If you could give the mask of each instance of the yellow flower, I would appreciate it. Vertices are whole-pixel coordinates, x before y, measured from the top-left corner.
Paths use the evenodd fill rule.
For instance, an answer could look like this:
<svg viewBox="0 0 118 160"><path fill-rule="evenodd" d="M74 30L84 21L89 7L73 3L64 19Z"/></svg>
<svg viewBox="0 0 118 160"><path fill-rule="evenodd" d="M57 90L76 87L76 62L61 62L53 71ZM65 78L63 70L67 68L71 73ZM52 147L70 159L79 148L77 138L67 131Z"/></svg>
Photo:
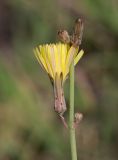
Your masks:
<svg viewBox="0 0 118 160"><path fill-rule="evenodd" d="M78 61L79 61L83 54L84 53L82 49L78 54L78 49L72 46L70 46L67 44L59 43L55 43L57 44L52 44L40 45L34 49L34 52L38 61L42 67L48 74L52 82L54 91L54 95L55 103L54 108L57 113L62 117L62 121L63 119L63 114L66 110L66 105L64 96L63 87L64 82L66 79L69 72L70 66L72 62L73 61L74 61L74 65L76 65Z"/></svg>
<svg viewBox="0 0 118 160"><path fill-rule="evenodd" d="M38 61L42 67L49 75L53 82L55 82L56 78L56 76L59 77L61 77L62 83L63 84L66 79L69 72L69 69L72 62L74 59L74 64L76 65L79 60L82 57L83 53L84 53L82 49L78 54L78 49L72 46L71 47L67 44L59 43L55 43L57 44L52 44L40 45L34 49L34 52L36 57Z"/></svg>

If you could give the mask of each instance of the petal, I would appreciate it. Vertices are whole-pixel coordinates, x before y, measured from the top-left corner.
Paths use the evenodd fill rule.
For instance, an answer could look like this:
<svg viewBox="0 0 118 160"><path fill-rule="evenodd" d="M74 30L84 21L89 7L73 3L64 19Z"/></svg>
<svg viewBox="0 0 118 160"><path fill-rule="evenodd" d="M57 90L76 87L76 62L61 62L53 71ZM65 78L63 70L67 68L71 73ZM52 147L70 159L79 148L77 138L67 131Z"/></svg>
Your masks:
<svg viewBox="0 0 118 160"><path fill-rule="evenodd" d="M57 45L53 45L54 52L55 58L56 70L56 71L59 76L60 70L59 61L59 57L57 47Z"/></svg>
<svg viewBox="0 0 118 160"><path fill-rule="evenodd" d="M67 45L62 45L61 50L61 55L62 69L63 74L65 71L65 66L67 54L68 53L67 50Z"/></svg>
<svg viewBox="0 0 118 160"><path fill-rule="evenodd" d="M74 60L74 65L76 65L81 58L83 56L84 52L82 49L77 55Z"/></svg>
<svg viewBox="0 0 118 160"><path fill-rule="evenodd" d="M49 62L48 54L46 49L46 45L45 47L44 45L42 55L46 63L49 75L53 78L54 78L53 72L51 66Z"/></svg>
<svg viewBox="0 0 118 160"><path fill-rule="evenodd" d="M38 48L36 48L35 50L34 48L34 53L39 63L44 70L48 72L47 66Z"/></svg>
<svg viewBox="0 0 118 160"><path fill-rule="evenodd" d="M72 62L74 59L74 58L78 51L78 49L76 49L76 48L72 46L69 50L68 53L65 64L66 69L65 67L65 69L64 78L66 78L66 77L69 72L70 66Z"/></svg>

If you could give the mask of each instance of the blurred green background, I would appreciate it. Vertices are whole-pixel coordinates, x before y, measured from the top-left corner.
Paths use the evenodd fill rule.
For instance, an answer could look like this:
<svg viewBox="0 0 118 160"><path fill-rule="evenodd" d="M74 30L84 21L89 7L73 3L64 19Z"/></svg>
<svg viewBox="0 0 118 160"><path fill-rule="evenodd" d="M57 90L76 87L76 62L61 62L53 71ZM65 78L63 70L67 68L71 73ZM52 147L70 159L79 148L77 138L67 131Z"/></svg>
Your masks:
<svg viewBox="0 0 118 160"><path fill-rule="evenodd" d="M72 31L73 23L78 16L84 19L84 33L82 47L86 52L76 68L75 81L75 110L83 113L84 118L76 132L77 138L77 145L79 160L118 160L118 75L118 1L116 0L82 0L56 0L1 0L0 3L0 160L67 160L71 160L70 156L69 135L68 131L63 126L53 109L54 103L52 87L48 77L42 70L33 54L33 47L39 44L58 42L57 33L60 28ZM69 80L66 81L65 88L65 95L68 106L69 103L69 95L68 91L69 87ZM68 119L68 110L65 114L67 121Z"/></svg>

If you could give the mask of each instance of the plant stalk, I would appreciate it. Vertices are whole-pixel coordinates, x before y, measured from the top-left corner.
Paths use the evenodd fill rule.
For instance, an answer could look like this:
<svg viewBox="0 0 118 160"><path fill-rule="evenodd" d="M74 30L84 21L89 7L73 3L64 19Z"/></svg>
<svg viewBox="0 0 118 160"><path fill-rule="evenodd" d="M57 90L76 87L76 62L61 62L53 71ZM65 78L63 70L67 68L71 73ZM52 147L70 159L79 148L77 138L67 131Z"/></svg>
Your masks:
<svg viewBox="0 0 118 160"><path fill-rule="evenodd" d="M73 61L70 67L70 108L69 123L70 135L70 139L71 153L72 160L77 160L77 156L76 141L75 133L74 122L74 63Z"/></svg>

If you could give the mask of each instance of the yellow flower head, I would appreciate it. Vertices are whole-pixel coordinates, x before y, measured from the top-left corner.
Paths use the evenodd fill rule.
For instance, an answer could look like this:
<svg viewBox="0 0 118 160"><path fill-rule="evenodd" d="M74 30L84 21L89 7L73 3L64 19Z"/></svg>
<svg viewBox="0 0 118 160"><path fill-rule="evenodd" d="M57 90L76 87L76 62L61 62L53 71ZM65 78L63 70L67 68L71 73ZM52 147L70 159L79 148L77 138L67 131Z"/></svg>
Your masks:
<svg viewBox="0 0 118 160"><path fill-rule="evenodd" d="M34 52L38 61L42 67L48 74L50 78L53 85L54 93L55 104L54 107L55 111L62 117L63 114L66 110L66 105L63 88L64 81L65 81L69 72L70 66L73 61L75 66L79 60L82 56L84 52L81 50L78 54L78 48L65 43L55 43L57 44L52 44L40 45L34 49ZM63 121L63 118L62 119Z"/></svg>
<svg viewBox="0 0 118 160"><path fill-rule="evenodd" d="M40 45L34 49L34 52L38 61L42 67L48 74L54 83L57 77L61 77L62 85L66 79L69 72L69 69L72 62L74 59L74 64L76 65L79 60L82 57L83 53L84 53L82 49L78 54L78 49L72 46L71 47L67 44L59 43L55 43L57 44L52 44Z"/></svg>

